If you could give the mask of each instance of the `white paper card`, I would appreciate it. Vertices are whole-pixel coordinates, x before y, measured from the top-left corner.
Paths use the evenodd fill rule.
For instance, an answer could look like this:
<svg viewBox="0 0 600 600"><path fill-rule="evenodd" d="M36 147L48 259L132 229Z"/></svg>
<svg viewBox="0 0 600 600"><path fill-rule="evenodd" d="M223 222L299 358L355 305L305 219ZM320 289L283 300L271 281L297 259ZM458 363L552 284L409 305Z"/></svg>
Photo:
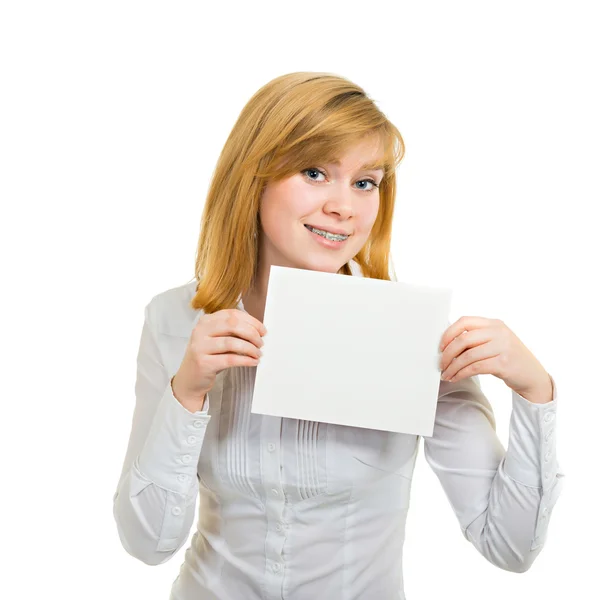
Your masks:
<svg viewBox="0 0 600 600"><path fill-rule="evenodd" d="M261 414L428 436L432 436L440 384L439 343L447 327L452 290L375 279L276 266L271 266L263 323L269 331L264 338L263 355L257 367L251 412Z"/></svg>

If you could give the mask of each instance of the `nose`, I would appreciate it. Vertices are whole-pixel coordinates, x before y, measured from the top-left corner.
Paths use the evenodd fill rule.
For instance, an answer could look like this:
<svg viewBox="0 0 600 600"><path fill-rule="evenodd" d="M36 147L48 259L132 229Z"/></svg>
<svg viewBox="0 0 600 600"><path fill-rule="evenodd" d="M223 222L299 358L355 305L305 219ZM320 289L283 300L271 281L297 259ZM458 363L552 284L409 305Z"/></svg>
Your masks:
<svg viewBox="0 0 600 600"><path fill-rule="evenodd" d="M349 219L354 213L352 202L351 191L344 191L336 190L332 194L325 203L323 209L326 214L337 214L342 219Z"/></svg>

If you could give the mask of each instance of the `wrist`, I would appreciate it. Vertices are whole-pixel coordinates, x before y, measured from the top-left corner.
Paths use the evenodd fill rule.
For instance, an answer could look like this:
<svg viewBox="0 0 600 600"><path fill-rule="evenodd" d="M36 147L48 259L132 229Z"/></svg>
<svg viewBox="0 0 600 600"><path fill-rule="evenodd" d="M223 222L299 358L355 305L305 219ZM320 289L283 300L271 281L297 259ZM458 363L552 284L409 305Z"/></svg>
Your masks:
<svg viewBox="0 0 600 600"><path fill-rule="evenodd" d="M192 412L203 411L206 397L206 393L200 396L189 397L179 392L175 383L175 376L173 376L170 381L171 389L173 395L180 404L189 411Z"/></svg>
<svg viewBox="0 0 600 600"><path fill-rule="evenodd" d="M520 395L529 401L535 404L545 404L553 401L554 389L553 383L548 373L546 373L547 376L541 384L533 390L529 392L522 392Z"/></svg>

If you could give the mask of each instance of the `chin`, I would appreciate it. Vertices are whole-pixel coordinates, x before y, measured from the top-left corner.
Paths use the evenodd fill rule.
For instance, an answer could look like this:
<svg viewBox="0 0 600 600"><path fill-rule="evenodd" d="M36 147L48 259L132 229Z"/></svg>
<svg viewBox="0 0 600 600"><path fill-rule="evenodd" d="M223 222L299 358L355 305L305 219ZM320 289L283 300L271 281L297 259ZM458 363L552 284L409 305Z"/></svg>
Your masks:
<svg viewBox="0 0 600 600"><path fill-rule="evenodd" d="M297 268L322 272L337 273L339 270L348 260L341 262L339 257L324 257L315 256L295 262L299 262Z"/></svg>

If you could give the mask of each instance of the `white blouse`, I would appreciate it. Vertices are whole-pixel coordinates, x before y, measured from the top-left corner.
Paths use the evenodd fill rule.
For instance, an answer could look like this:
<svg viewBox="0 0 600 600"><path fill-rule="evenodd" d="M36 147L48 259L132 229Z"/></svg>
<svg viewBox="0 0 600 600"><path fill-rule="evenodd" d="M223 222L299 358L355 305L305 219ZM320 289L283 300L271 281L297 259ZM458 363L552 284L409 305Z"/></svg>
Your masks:
<svg viewBox="0 0 600 600"><path fill-rule="evenodd" d="M315 600L404 600L402 564L403 543L413 472L421 436L254 414L250 410L256 367L234 367L221 372L208 395L209 407L192 414L173 397L170 380L180 366L191 332L202 312L189 307L197 281L159 293L147 304L137 359L136 399L129 442L113 502L118 535L126 552L151 566L169 561L188 539L199 497L198 522L169 600ZM465 536L483 557L500 568L520 573L528 569L543 547L552 510L560 494L564 477L556 458L555 425L557 400L555 382L552 402L535 405L513 391L508 446L506 452L497 436L492 408L475 377L452 383L441 380L433 436L423 437L425 458L439 479Z"/></svg>

